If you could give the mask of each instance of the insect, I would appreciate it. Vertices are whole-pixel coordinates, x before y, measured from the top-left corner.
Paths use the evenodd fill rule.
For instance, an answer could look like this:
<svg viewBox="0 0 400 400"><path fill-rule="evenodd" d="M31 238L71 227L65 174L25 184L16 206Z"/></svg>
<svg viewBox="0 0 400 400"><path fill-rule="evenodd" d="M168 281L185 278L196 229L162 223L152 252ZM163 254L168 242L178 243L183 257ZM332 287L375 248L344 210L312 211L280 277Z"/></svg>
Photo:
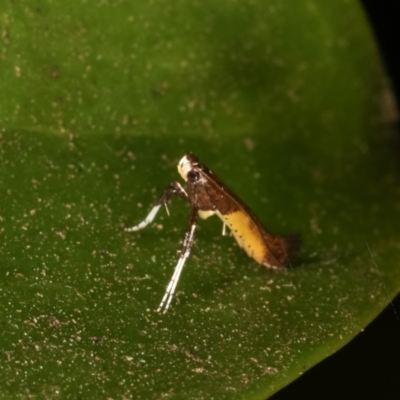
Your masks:
<svg viewBox="0 0 400 400"><path fill-rule="evenodd" d="M227 225L237 242L246 252L252 258L260 264L275 270L284 269L295 256L299 248L300 240L299 235L280 236L274 235L267 230L244 202L222 183L220 179L210 170L192 153L188 153L180 161L178 165L178 172L186 183L186 191L177 180L169 184L164 190L158 200L145 219L137 225L124 230L131 232L141 230L153 221L161 206L165 206L168 214L167 202L173 194L187 200L191 206L191 210L179 259L165 293L156 312L166 312L170 305L181 273L186 260L190 254L194 239L194 233L196 228L198 215L203 219L216 215L223 221L223 235Z"/></svg>

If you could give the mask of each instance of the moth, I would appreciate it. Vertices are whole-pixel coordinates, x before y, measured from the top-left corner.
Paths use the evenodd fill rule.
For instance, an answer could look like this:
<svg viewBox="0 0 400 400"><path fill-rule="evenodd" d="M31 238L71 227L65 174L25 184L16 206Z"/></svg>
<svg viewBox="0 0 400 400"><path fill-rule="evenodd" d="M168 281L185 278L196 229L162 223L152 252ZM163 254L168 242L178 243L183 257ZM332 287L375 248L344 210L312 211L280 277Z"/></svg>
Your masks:
<svg viewBox="0 0 400 400"><path fill-rule="evenodd" d="M227 225L239 246L243 248L250 257L260 264L268 268L276 270L285 269L295 257L299 247L300 239L298 235L281 236L275 235L268 231L245 203L236 195L209 169L192 153L188 153L180 161L178 165L178 172L186 183L186 191L177 180L169 184L164 190L158 200L145 219L137 225L124 230L131 232L141 230L153 221L161 206L165 206L168 214L167 203L173 193L189 202L191 206L191 210L179 259L165 293L156 312L167 312L172 300L180 276L185 263L190 254L194 239L198 216L203 219L216 215L223 221L223 235Z"/></svg>

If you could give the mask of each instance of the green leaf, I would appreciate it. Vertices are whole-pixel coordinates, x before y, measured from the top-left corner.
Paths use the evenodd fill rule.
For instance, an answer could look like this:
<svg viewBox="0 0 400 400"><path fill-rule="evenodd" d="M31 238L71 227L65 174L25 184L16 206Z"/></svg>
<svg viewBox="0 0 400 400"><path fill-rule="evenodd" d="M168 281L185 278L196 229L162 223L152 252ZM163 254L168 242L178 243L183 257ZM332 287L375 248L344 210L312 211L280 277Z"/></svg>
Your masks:
<svg viewBox="0 0 400 400"><path fill-rule="evenodd" d="M388 91L377 51L360 5L354 1L280 3L220 1L86 1L71 3L26 0L2 5L0 141L0 250L1 392L5 398L145 398L207 399L236 398L265 399L348 342L381 311L400 288L400 233L396 221L400 220L400 200L397 132L391 127ZM222 237L219 220L201 220L192 254L185 267L171 308L165 316L155 312L176 263L190 208L181 199L171 199L169 219L164 213L142 232L126 233L122 228L142 221L167 183L177 179L176 163L187 151L192 151L247 203L273 233L299 233L304 237L300 262L283 274L268 270L248 258L231 237Z"/></svg>

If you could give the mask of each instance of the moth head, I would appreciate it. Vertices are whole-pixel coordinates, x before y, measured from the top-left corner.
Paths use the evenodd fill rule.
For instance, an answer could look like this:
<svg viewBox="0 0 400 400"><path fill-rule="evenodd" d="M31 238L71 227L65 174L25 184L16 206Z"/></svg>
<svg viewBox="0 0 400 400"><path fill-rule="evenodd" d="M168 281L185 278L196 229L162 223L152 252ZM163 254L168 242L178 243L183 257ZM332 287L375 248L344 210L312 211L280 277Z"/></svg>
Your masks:
<svg viewBox="0 0 400 400"><path fill-rule="evenodd" d="M198 159L192 153L188 153L182 158L178 164L178 171L182 178L186 181L193 182L193 183L197 182L200 178L201 165Z"/></svg>

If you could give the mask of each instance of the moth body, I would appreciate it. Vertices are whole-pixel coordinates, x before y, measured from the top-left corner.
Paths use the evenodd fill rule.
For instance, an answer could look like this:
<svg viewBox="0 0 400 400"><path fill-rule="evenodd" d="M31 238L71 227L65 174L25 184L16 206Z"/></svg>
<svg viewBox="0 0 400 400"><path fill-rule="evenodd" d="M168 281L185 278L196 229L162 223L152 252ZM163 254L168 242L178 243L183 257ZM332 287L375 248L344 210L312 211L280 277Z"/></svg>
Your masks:
<svg viewBox="0 0 400 400"><path fill-rule="evenodd" d="M148 224L152 222L161 206L166 204L172 194L176 194L189 202L192 208L180 257L172 278L168 285L166 292L157 311L167 312L170 304L185 261L189 257L194 238L194 234L197 223L197 215L204 220L216 214L223 222L223 235L226 225L230 229L239 246L244 249L246 253L258 263L272 269L284 269L296 255L300 242L298 235L286 236L274 235L265 228L246 204L237 196L211 171L191 153L187 153L180 161L178 165L178 172L186 182L186 190L177 182L172 182L164 191L157 202L144 221L133 227L126 230L135 231L143 228Z"/></svg>

